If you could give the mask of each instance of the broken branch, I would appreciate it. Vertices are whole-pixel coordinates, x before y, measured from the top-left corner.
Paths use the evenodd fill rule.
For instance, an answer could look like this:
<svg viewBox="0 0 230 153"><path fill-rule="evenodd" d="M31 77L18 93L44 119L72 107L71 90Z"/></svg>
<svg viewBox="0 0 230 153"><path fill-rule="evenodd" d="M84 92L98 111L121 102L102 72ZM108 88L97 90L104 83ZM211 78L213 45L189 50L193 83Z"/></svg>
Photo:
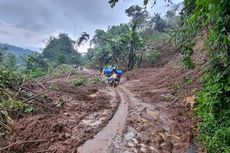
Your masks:
<svg viewBox="0 0 230 153"><path fill-rule="evenodd" d="M46 140L33 140L31 141L19 141L11 144L0 149L0 151L3 151L12 147L16 145L19 145L27 143L32 143L43 142Z"/></svg>
<svg viewBox="0 0 230 153"><path fill-rule="evenodd" d="M49 92L51 91L49 90L47 90L43 92L28 99L24 101L24 103L34 99Z"/></svg>

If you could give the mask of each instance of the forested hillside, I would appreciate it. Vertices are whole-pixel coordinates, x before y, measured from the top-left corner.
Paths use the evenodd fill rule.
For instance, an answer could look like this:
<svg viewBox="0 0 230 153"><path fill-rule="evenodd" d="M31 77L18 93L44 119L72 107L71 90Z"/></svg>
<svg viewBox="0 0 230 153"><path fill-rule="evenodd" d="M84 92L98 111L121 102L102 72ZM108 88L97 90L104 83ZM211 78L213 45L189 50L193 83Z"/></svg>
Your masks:
<svg viewBox="0 0 230 153"><path fill-rule="evenodd" d="M22 57L31 53L33 51L29 49L26 49L14 46L13 45L0 43L0 47L5 50L5 51L14 55L15 55L17 61L15 62L18 64L22 65L23 62Z"/></svg>

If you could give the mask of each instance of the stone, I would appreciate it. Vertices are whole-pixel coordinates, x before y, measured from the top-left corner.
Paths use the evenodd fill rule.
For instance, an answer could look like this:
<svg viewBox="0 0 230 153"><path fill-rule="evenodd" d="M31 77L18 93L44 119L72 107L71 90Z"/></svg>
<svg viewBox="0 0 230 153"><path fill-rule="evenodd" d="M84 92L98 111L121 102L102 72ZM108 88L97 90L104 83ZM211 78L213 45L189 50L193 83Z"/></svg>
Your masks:
<svg viewBox="0 0 230 153"><path fill-rule="evenodd" d="M65 138L67 139L71 137L71 134L69 133L65 133Z"/></svg>
<svg viewBox="0 0 230 153"><path fill-rule="evenodd" d="M135 145L133 143L129 142L128 145L130 147L134 147Z"/></svg>

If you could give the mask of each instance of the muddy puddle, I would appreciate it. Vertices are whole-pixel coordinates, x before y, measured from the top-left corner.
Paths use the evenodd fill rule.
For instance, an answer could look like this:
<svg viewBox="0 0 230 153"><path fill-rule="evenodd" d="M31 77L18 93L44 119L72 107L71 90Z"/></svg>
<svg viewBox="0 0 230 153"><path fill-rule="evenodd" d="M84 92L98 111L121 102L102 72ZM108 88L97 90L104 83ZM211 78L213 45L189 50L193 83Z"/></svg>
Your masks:
<svg viewBox="0 0 230 153"><path fill-rule="evenodd" d="M121 139L126 120L128 113L128 100L126 96L117 89L114 89L120 97L120 104L116 112L113 117L109 122L93 139L89 140L83 144L83 145L78 148L78 152L81 153L102 153L111 152L115 150L120 150L119 141L120 143Z"/></svg>

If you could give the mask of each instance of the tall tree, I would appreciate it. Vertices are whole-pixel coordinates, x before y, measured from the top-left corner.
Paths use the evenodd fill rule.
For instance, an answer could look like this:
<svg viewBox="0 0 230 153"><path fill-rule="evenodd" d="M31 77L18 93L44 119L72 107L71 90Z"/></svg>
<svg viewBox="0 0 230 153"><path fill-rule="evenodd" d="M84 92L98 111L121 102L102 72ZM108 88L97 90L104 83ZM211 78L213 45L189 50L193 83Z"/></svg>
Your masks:
<svg viewBox="0 0 230 153"><path fill-rule="evenodd" d="M168 26L166 20L162 18L160 14L159 13L155 13L153 17L152 16L151 21L154 26L154 30L158 32L165 32L165 31Z"/></svg>
<svg viewBox="0 0 230 153"><path fill-rule="evenodd" d="M149 15L148 17L148 12L143 8L138 5L132 5L132 6L125 10L125 11L127 15L127 16L132 18L132 22L135 22L136 24L137 31L138 30L142 31L148 26L147 22L148 24Z"/></svg>
<svg viewBox="0 0 230 153"><path fill-rule="evenodd" d="M77 45L80 46L84 40L87 41L88 41L88 40L90 36L90 35L85 32L83 32L77 42Z"/></svg>
<svg viewBox="0 0 230 153"><path fill-rule="evenodd" d="M63 62L67 64L77 64L81 62L81 54L77 52L74 48L74 44L75 42L66 34L62 33L60 34L59 34L58 38L52 37L51 36L47 43L47 44L43 51L44 58L46 58L53 62L55 62L58 64L62 64ZM83 39L82 42L87 37L86 33L85 33L82 38ZM64 60L59 60L63 58Z"/></svg>

